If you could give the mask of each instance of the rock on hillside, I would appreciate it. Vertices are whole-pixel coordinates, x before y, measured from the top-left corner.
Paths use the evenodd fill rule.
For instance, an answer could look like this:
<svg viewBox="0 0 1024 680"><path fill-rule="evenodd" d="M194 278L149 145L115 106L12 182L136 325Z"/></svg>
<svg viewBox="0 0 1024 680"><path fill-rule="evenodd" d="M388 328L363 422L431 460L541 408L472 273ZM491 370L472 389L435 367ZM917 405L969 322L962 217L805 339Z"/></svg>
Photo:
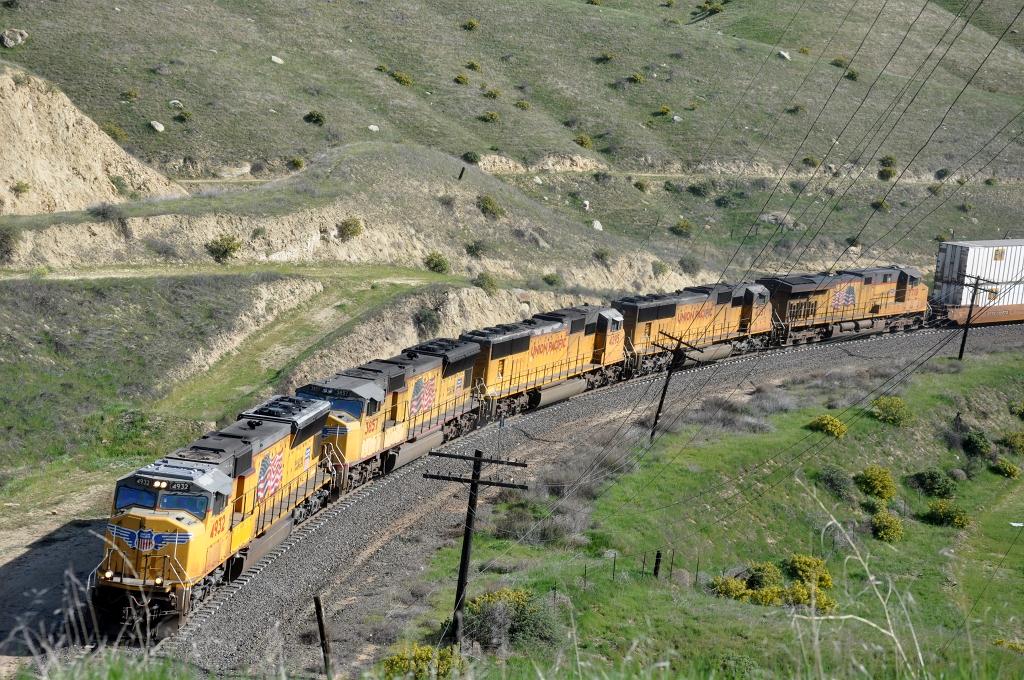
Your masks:
<svg viewBox="0 0 1024 680"><path fill-rule="evenodd" d="M385 308L355 328L336 344L323 348L304 361L283 379L282 389L289 392L311 380L328 377L342 370L376 358L392 357L404 348L435 337L455 337L467 330L518 321L540 312L585 303L601 303L596 297L521 290L499 290L492 296L478 288L455 288L413 295ZM437 328L427 328L416 319L423 314L423 310L431 310L436 314Z"/></svg>
<svg viewBox="0 0 1024 680"><path fill-rule="evenodd" d="M121 202L133 193L143 196L173 196L186 194L182 188L130 156L91 120L79 111L69 99L47 82L12 68L0 65L0 162L0 214L27 214L82 209L101 202Z"/></svg>

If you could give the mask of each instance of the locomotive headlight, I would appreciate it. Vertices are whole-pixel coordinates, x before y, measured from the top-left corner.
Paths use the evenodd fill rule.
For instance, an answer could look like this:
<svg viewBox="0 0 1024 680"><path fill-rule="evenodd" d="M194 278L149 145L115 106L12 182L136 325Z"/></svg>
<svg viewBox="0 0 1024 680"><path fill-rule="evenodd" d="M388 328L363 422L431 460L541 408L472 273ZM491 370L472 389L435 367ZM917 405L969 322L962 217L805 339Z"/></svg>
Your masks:
<svg viewBox="0 0 1024 680"><path fill-rule="evenodd" d="M162 577L157 577L153 580L156 586L160 586L164 583Z"/></svg>
<svg viewBox="0 0 1024 680"><path fill-rule="evenodd" d="M109 579L113 578L114 572L111 570L106 570L104 573L104 578Z"/></svg>

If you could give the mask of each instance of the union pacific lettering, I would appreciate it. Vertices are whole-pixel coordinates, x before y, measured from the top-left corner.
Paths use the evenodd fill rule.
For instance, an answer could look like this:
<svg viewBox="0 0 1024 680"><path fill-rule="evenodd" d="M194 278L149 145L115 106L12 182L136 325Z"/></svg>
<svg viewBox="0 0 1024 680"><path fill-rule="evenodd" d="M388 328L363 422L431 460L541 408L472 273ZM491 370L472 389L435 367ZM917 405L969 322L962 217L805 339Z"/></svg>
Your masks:
<svg viewBox="0 0 1024 680"><path fill-rule="evenodd" d="M706 304L704 305L691 305L678 308L675 318L677 322L691 321L695 319L702 319L714 317L715 312L715 306Z"/></svg>
<svg viewBox="0 0 1024 680"><path fill-rule="evenodd" d="M562 332L557 334L552 334L544 336L535 336L531 343L530 352L531 357L536 357L540 355L558 351L563 351L567 348L568 342L568 336L567 332Z"/></svg>

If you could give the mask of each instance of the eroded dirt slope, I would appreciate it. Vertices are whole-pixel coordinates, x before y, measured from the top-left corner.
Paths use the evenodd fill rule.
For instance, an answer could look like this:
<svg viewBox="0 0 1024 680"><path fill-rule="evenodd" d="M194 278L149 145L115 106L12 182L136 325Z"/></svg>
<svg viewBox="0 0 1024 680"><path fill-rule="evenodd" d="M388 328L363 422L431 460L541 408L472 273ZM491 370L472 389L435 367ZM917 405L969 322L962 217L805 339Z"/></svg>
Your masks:
<svg viewBox="0 0 1024 680"><path fill-rule="evenodd" d="M115 203L127 200L129 196L176 196L186 194L183 189L159 173L130 156L72 103L68 97L43 80L16 69L0 64L0 214L28 214L82 209L103 202Z"/></svg>

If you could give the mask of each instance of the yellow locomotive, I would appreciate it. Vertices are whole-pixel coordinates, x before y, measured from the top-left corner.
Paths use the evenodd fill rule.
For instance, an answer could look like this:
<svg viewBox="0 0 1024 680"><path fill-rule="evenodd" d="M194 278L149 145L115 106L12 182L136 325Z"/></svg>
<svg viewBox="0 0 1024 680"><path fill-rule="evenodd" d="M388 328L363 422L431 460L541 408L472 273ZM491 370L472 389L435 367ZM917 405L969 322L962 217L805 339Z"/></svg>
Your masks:
<svg viewBox="0 0 1024 680"><path fill-rule="evenodd" d="M331 406L326 402L278 395L255 408L240 414L237 421L122 478L116 484L111 518L106 529L104 557L93 575L93 601L102 614L121 614L123 622L142 621L154 627L176 623L175 618L192 610L219 584L234 577L287 534L291 527L325 504L336 483L335 472L318 441Z"/></svg>
<svg viewBox="0 0 1024 680"><path fill-rule="evenodd" d="M607 306L582 305L538 314L524 321L464 332L458 339L434 339L301 387L295 397L277 396L238 417L236 422L118 480L103 560L93 575L94 599L100 611L121 612L123 620L156 623L157 629L172 627L218 586L233 579L288 535L292 528L337 495L421 457L435 447L484 423L561 401L591 389L668 367L674 347L682 348L687 363L716 361L734 353L859 334L913 328L926 322L928 291L916 269L891 267L766 278L753 282L692 287L672 293L624 297Z"/></svg>

